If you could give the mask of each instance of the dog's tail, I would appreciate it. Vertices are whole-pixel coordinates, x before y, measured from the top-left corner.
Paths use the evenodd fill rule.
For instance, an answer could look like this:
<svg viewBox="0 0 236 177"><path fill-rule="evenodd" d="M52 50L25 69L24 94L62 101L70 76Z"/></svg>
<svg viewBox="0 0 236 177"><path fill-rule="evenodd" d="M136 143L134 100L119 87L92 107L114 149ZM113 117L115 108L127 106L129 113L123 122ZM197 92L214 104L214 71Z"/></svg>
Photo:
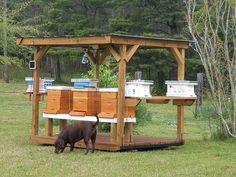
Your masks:
<svg viewBox="0 0 236 177"><path fill-rule="evenodd" d="M97 122L95 123L94 123L93 127L96 127L99 123L99 117L96 115Z"/></svg>

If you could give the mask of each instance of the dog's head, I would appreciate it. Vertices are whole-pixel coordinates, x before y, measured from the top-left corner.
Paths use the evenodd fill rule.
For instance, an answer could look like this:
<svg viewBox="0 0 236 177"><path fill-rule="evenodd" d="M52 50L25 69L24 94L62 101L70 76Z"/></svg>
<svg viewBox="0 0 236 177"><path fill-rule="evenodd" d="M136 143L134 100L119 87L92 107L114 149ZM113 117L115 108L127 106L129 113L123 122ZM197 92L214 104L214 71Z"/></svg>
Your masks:
<svg viewBox="0 0 236 177"><path fill-rule="evenodd" d="M53 152L58 153L62 153L63 152L65 148L65 144L63 139L57 139L54 145L55 147L55 151Z"/></svg>

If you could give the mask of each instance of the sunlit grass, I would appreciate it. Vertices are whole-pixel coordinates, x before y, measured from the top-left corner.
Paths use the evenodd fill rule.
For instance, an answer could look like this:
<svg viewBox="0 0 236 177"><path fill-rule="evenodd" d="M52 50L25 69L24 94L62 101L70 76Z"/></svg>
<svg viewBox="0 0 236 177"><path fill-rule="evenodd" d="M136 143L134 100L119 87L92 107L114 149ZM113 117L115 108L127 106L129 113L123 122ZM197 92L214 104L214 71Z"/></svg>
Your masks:
<svg viewBox="0 0 236 177"><path fill-rule="evenodd" d="M26 100L22 93L26 88L26 84L23 80L22 82L15 82L8 84L0 83L0 175L5 177L50 176L59 176L63 177L67 176L74 177L72 176L121 177L135 177L139 176L148 177L152 177L156 176L160 177L207 176L230 176L234 177L236 173L236 141L232 139L224 141L214 141L207 139L209 135L207 128L207 122L198 120L193 117L193 113L194 107L185 107L185 145L177 147L172 147L160 150L146 151L111 152L97 151L93 154L84 155L84 149L75 149L73 153L66 149L65 153L58 155L53 153L53 146L45 146L32 144L29 139L31 128L31 115L32 107L31 102ZM147 122L139 126L135 126L135 133L141 135L160 136L169 137L176 136L176 108L170 104L165 105L149 105L148 109L153 112L153 117L151 122ZM40 116L40 124L43 130L44 124L44 119ZM40 103L40 109L44 108L45 102Z"/></svg>

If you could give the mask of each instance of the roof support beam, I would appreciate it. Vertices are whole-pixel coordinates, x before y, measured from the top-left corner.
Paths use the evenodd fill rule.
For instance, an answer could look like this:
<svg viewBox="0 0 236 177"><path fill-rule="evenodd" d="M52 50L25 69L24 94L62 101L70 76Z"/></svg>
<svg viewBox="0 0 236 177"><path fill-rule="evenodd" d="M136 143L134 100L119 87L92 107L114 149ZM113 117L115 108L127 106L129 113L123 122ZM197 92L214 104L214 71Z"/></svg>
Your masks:
<svg viewBox="0 0 236 177"><path fill-rule="evenodd" d="M103 62L105 59L110 53L108 48L106 49L104 50L106 51L101 51L97 50L94 52L93 52L90 50L85 50L85 52L89 59L92 63L94 66L94 77L98 79L99 79L99 67Z"/></svg>
<svg viewBox="0 0 236 177"><path fill-rule="evenodd" d="M139 47L139 45L134 45L130 47L129 48L126 53L127 57L126 61L129 62L129 61L132 57Z"/></svg>
<svg viewBox="0 0 236 177"><path fill-rule="evenodd" d="M177 48L170 48L171 53L172 53L176 60L177 60L178 64L183 64L184 63L184 59L180 51L181 49L180 50Z"/></svg>
<svg viewBox="0 0 236 177"><path fill-rule="evenodd" d="M45 55L49 48L49 46L43 46L41 47L36 47L36 49L34 55L34 60L36 61L40 61L44 55Z"/></svg>
<svg viewBox="0 0 236 177"><path fill-rule="evenodd" d="M120 53L119 55L119 51L118 51L111 45L109 45L108 48L110 52L116 60L118 63L121 58Z"/></svg>

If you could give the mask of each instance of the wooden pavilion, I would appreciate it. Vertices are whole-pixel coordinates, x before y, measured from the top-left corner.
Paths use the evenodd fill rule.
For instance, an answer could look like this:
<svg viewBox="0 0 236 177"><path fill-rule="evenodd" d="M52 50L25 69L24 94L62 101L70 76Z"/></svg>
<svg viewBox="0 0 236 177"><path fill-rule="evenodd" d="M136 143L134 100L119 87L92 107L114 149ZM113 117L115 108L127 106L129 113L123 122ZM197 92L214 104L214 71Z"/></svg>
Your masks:
<svg viewBox="0 0 236 177"><path fill-rule="evenodd" d="M126 104L135 104L141 100L137 98L125 98L125 86L126 66L134 54L138 49L163 48L168 49L173 55L177 62L178 68L178 80L184 80L185 66L185 51L189 46L189 41L183 40L164 39L160 38L133 36L123 35L106 35L102 36L74 37L45 37L41 38L35 37L17 38L17 44L20 45L35 47L34 56L34 60L36 64L36 67L33 71L33 77L34 81L33 90L34 90L32 99L33 103L32 110L32 125L31 140L36 143L43 144L54 144L57 135L53 134L53 117L46 119L45 135L39 135L39 99L40 95L39 91L40 63L43 57L51 47L78 47L83 48L90 60L94 66L94 78L99 79L99 67L103 62L107 56L111 54L117 62L119 70L118 77L118 89L117 118L115 122L111 122L111 129L109 134L98 134L96 144L96 149L112 151L118 151L136 149L150 149L163 147L180 145L184 144L184 106L191 106L196 98L188 97L178 97L156 96L147 98L143 98L147 103L156 104L165 104L172 100L173 105L177 107L177 136L172 138L145 137L139 136L133 136L133 122L125 121L124 109ZM66 119L61 118L60 121L60 128L66 125ZM83 143L77 143L76 147L84 147Z"/></svg>

